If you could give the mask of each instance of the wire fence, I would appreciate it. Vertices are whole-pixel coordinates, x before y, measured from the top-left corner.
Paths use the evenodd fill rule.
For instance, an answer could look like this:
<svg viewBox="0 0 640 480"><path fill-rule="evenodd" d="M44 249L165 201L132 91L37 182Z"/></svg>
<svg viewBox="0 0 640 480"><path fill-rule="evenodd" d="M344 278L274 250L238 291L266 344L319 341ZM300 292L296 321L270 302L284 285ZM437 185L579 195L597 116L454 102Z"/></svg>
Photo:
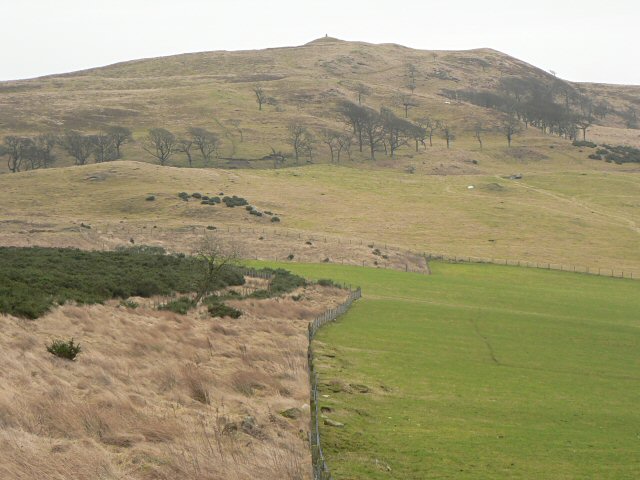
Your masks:
<svg viewBox="0 0 640 480"><path fill-rule="evenodd" d="M464 256L452 256L444 254L434 254L427 254L427 262L434 260L442 261L452 263L465 263L488 264L502 265L560 271L618 278L635 279L640 278L640 275L629 269L615 268L609 268L582 266L545 262L534 262L518 260Z"/></svg>
<svg viewBox="0 0 640 480"><path fill-rule="evenodd" d="M336 308L328 310L311 322L308 327L308 336L309 340L308 355L309 374L311 390L310 399L311 410L310 431L310 445L312 457L313 475L314 480L333 480L330 471L325 459L322 447L319 424L320 415L318 397L319 399L318 380L318 375L314 366L314 358L312 345L312 341L319 329L326 324L332 322L342 315L348 310L355 300L361 298L361 289L359 288L351 292L347 300Z"/></svg>

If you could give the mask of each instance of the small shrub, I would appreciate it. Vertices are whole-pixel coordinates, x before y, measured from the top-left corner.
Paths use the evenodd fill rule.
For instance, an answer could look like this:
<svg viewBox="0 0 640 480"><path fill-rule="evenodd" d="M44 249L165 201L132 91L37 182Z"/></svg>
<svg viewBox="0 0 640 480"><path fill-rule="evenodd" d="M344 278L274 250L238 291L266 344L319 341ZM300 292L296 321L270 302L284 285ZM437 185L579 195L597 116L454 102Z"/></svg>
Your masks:
<svg viewBox="0 0 640 480"><path fill-rule="evenodd" d="M190 197L188 193L186 192L180 192L178 195L178 197L182 199L184 201L189 201L189 197Z"/></svg>
<svg viewBox="0 0 640 480"><path fill-rule="evenodd" d="M377 248L375 248L372 252L374 255L379 256L381 255L381 251Z"/></svg>
<svg viewBox="0 0 640 480"><path fill-rule="evenodd" d="M193 192L191 196L196 199L201 199L202 197L202 195L200 193L196 192L194 194Z"/></svg>
<svg viewBox="0 0 640 480"><path fill-rule="evenodd" d="M205 228L208 230L216 230L217 227L210 225Z"/></svg>
<svg viewBox="0 0 640 480"><path fill-rule="evenodd" d="M318 285L325 287L333 287L340 288L340 286L330 279L319 279L317 282Z"/></svg>
<svg viewBox="0 0 640 480"><path fill-rule="evenodd" d="M287 257L287 259L291 261L292 260L294 259L294 254L289 254Z"/></svg>
<svg viewBox="0 0 640 480"><path fill-rule="evenodd" d="M306 241L305 244L308 245L312 245L314 244L310 241Z"/></svg>
<svg viewBox="0 0 640 480"><path fill-rule="evenodd" d="M273 213L269 211L264 211L263 213L270 216L273 216Z"/></svg>
<svg viewBox="0 0 640 480"><path fill-rule="evenodd" d="M82 228L89 229L93 228L89 225L84 223L81 223L80 226Z"/></svg>
<svg viewBox="0 0 640 480"><path fill-rule="evenodd" d="M153 195L151 195L145 198L146 201L155 201L156 197Z"/></svg>
<svg viewBox="0 0 640 480"><path fill-rule="evenodd" d="M211 198L210 197L205 195L203 195L202 198L202 200L207 201Z"/></svg>
<svg viewBox="0 0 640 480"><path fill-rule="evenodd" d="M587 157L590 159L598 160L602 160L602 156L598 154L591 154Z"/></svg>
<svg viewBox="0 0 640 480"><path fill-rule="evenodd" d="M276 216L274 216L271 218L271 222L278 223L276 222L280 222L280 218Z"/></svg>
<svg viewBox="0 0 640 480"><path fill-rule="evenodd" d="M597 146L596 144L590 141L582 141L577 140L573 141L572 145L577 147L581 147L596 148Z"/></svg>
<svg viewBox="0 0 640 480"><path fill-rule="evenodd" d="M73 338L68 341L57 340L53 341L50 345L46 346L48 352L60 358L70 360L74 360L81 351L80 344L75 344Z"/></svg>
<svg viewBox="0 0 640 480"><path fill-rule="evenodd" d="M195 301L187 297L181 297L177 299L169 302L158 307L159 310L165 310L184 315L187 314L190 309L196 307Z"/></svg>
<svg viewBox="0 0 640 480"><path fill-rule="evenodd" d="M234 195L233 197L226 196L222 198L222 201L227 207L232 208L239 206L246 206L248 205L248 201L242 197L238 197Z"/></svg>
<svg viewBox="0 0 640 480"><path fill-rule="evenodd" d="M131 309L135 309L139 307L139 304L136 302L132 300L128 299L124 300L123 299L120 303L120 306Z"/></svg>
<svg viewBox="0 0 640 480"><path fill-rule="evenodd" d="M208 306L208 310L209 314L213 317L229 317L235 319L239 318L242 314L242 312L232 307L226 305L218 301L219 302L213 302Z"/></svg>
<svg viewBox="0 0 640 480"><path fill-rule="evenodd" d="M605 155L609 153L608 149L600 148L596 150L596 154L601 155Z"/></svg>
<svg viewBox="0 0 640 480"><path fill-rule="evenodd" d="M254 207L250 205L248 205L244 208L248 211L250 211L254 210Z"/></svg>

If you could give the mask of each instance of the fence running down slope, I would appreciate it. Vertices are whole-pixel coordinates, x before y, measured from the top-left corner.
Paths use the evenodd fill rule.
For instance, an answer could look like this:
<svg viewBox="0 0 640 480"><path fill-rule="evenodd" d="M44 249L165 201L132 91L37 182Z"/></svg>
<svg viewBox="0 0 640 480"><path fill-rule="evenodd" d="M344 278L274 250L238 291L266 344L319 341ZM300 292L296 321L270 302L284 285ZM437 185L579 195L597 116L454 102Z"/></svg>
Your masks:
<svg viewBox="0 0 640 480"><path fill-rule="evenodd" d="M309 374L311 386L311 417L310 444L312 456L313 474L314 480L331 480L332 478L323 453L319 428L319 423L320 415L318 403L318 376L314 366L314 361L312 345L312 341L317 331L326 324L335 320L349 309L353 302L361 297L361 289L359 288L350 293L349 298L335 309L331 309L325 312L309 324L309 339L308 356Z"/></svg>

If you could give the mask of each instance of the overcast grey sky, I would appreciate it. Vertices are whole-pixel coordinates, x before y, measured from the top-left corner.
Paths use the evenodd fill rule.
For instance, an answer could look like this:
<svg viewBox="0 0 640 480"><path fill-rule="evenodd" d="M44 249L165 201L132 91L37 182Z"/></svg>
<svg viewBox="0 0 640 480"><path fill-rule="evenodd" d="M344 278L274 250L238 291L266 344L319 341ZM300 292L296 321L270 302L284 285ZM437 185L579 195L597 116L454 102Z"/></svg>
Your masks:
<svg viewBox="0 0 640 480"><path fill-rule="evenodd" d="M71 71L133 59L198 51L252 49L302 44L326 34L347 40L357 40L375 43L391 42L422 49L464 49L486 47L497 49L547 70L555 70L559 76L568 80L613 83L640 84L640 65L638 25L640 18L640 0L533 0L525 3L514 0L406 0L402 1L350 0L297 1L281 0L0 0L2 20L0 31L0 80L16 79Z"/></svg>

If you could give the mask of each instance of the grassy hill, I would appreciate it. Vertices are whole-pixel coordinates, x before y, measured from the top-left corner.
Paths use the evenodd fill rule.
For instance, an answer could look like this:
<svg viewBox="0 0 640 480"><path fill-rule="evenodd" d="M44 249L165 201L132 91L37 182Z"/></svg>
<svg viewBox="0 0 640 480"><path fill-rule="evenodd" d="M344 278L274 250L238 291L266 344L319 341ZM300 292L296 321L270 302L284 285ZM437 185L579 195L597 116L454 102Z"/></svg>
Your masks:
<svg viewBox="0 0 640 480"><path fill-rule="evenodd" d="M385 168L320 165L294 169L262 170L235 170L172 168L134 162L114 162L81 167L48 169L0 176L0 202L3 214L0 232L0 243L19 245L39 244L54 245L70 236L93 240L84 247L99 248L113 244L112 239L120 231L124 241L155 244L168 231L173 242L162 246L188 252L199 232L212 225L236 242L246 242L246 257L272 258L294 254L297 259L318 250L306 243L310 235L330 237L325 250L306 261L322 261L326 256L338 262L361 263L359 253L345 249L349 243L388 244L424 252L548 263L621 270L640 276L640 251L637 247L640 233L640 174L592 169L609 164L584 160L581 164L561 156L555 166L546 160L524 162L516 159L480 161L484 173L447 175L426 175L427 166L419 165L415 174ZM183 191L190 193L236 195L246 198L256 209L277 213L282 222L272 223L269 216L257 217L240 208L204 205L195 199L185 203L177 195ZM274 231L291 231L291 239L274 238ZM520 181L504 177L515 170L524 172ZM367 265L376 259L368 249ZM80 228L83 222L94 226L91 230Z"/></svg>
<svg viewBox="0 0 640 480"><path fill-rule="evenodd" d="M361 84L371 92L363 98L363 103L375 109L385 106L402 115L403 109L397 97L410 94L407 84L411 75L415 87L410 101L416 105L407 112L412 119L428 116L450 123L458 139L455 149L466 153L476 145L473 135L474 124L481 122L486 130L496 129L504 115L491 109L445 98L443 92L454 90L497 90L502 79L516 77L559 86L588 96L595 102L607 102L613 113L597 120L592 129L594 136L603 141L614 140L638 145L638 131L625 129L621 113L640 103L640 87L585 84L564 82L535 67L489 48L466 51L422 51L391 44L377 45L323 38L302 46L252 51L195 53L127 62L89 70L28 80L0 83L0 135L58 132L68 129L94 133L107 125L123 125L133 130L135 138L140 139L150 127L165 127L181 135L191 126L205 127L218 133L222 140L221 156L238 159L257 159L269 154L272 149L288 151L286 126L294 119L302 122L318 134L322 128L345 128L337 119L336 103L345 99L357 101L356 87ZM152 160L137 143L125 147L125 159ZM259 84L273 101L259 112L253 90ZM521 135L525 144L532 140L545 141L549 138L529 129ZM406 146L399 154L429 159L427 150L416 155ZM326 161L329 156L325 146L318 145L317 161ZM184 166L184 157L176 155L171 163ZM60 164L68 164L71 160L61 155ZM568 155L575 155L572 149L567 148ZM356 159L367 158L356 153ZM437 136L436 143L444 142ZM503 145L504 139L495 139Z"/></svg>

